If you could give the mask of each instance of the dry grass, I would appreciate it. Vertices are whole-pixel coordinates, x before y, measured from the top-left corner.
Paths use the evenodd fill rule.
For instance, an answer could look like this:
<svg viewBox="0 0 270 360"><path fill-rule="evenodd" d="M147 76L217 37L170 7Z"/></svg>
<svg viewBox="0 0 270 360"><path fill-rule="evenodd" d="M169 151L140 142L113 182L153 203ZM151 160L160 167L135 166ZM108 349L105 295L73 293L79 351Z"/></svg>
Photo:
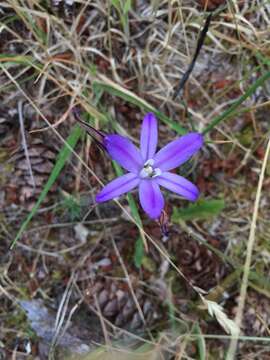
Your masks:
<svg viewBox="0 0 270 360"><path fill-rule="evenodd" d="M0 354L5 358L69 358L64 341L98 348L101 354L91 353L86 359L107 359L101 343L107 351L119 347L127 360L136 350L149 359L225 359L231 337L225 332L237 312L241 331L237 351L238 359L269 358L270 288L267 282L269 271L269 164L265 148L269 133L269 103L270 83L266 82L228 118L206 135L207 142L198 159L181 170L199 184L204 199L225 198L226 208L216 217L169 224L169 239L162 238L158 224L147 219L140 213L143 225L137 224L125 198L96 207L94 197L102 183L106 183L115 176L109 159L97 150L91 139L81 136L71 158L58 177L56 188L50 191L13 251L9 252L8 248L31 207L26 198L16 196L22 187L17 163L8 160L22 144L31 185L39 179L31 153L33 139L40 139L55 152L55 158L75 125L71 108L78 106L83 117L96 127L108 131L116 131L129 137L137 144L141 120L146 108L153 107L184 128L201 131L243 94L258 77L269 70L269 53L270 9L267 1L234 2L228 1L215 11L206 41L182 97L173 100L174 90L191 60L206 15L199 1L134 1L127 16L108 1L77 1L71 6L52 7L49 1L23 0L7 0L0 5L0 64L1 70L0 177ZM21 301L39 299L50 309L53 321L48 326L47 338L41 336L23 311ZM128 326L116 324L117 315L106 316L100 302L102 288L112 312L120 291L131 300L134 316ZM253 250L245 267L248 237L251 232L253 209L263 159L265 167L265 175L260 182L261 196L257 206L257 225L253 240ZM148 245L140 270L134 264L135 242L141 233ZM177 136L168 124L159 121L160 146ZM209 316L198 295L204 296L204 304L219 303L224 308L218 308L221 326ZM169 217L173 207L186 207L175 195L166 196ZM129 96L126 100L111 92L111 88ZM18 179L17 186L10 187L12 177ZM243 275L245 291L239 292ZM42 174L44 186L49 174ZM33 189L33 197L40 195ZM44 326L44 318L38 326Z"/></svg>

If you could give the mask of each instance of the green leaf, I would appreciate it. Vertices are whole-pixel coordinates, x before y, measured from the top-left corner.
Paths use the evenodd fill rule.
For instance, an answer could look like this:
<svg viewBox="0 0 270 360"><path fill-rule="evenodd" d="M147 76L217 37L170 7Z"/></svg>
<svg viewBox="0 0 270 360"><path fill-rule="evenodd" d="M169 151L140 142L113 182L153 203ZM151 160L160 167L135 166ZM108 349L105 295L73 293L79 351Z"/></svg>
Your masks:
<svg viewBox="0 0 270 360"><path fill-rule="evenodd" d="M193 328L193 334L197 335L197 344L198 350L199 360L204 360L207 358L206 353L206 346L205 339L202 335L202 333L200 327L198 323L195 323L194 327Z"/></svg>
<svg viewBox="0 0 270 360"><path fill-rule="evenodd" d="M182 209L178 209L175 207L173 208L172 221L176 223L177 223L182 220L187 221L185 220L202 219L207 219L213 216L217 215L224 209L225 205L224 200L222 199L214 199L212 200L201 200L194 204L189 205L187 208Z"/></svg>
<svg viewBox="0 0 270 360"><path fill-rule="evenodd" d="M255 56L259 59L258 60L262 62L263 64L268 66L269 68L270 64L270 60L262 54L260 52L256 52Z"/></svg>
<svg viewBox="0 0 270 360"><path fill-rule="evenodd" d="M134 262L136 267L139 268L141 267L144 256L144 245L141 237L140 237L136 240L135 247Z"/></svg>
<svg viewBox="0 0 270 360"><path fill-rule="evenodd" d="M111 0L111 4L121 13L121 4L119 0Z"/></svg>
<svg viewBox="0 0 270 360"><path fill-rule="evenodd" d="M128 193L127 196L128 201L131 211L132 215L134 218L137 224L141 227L142 227L142 222L139 213L137 205L132 194Z"/></svg>
<svg viewBox="0 0 270 360"><path fill-rule="evenodd" d="M127 14L131 8L131 4L132 6L131 0L126 0L124 5L123 12L125 14Z"/></svg>
<svg viewBox="0 0 270 360"><path fill-rule="evenodd" d="M39 69L43 68L42 67L42 65L34 59L34 57L27 55L19 55L7 54L4 53L0 54L0 60L1 66L3 66L8 67L8 66L16 64L29 65Z"/></svg>
<svg viewBox="0 0 270 360"><path fill-rule="evenodd" d="M27 217L22 224L17 234L10 247L11 250L20 238L28 225L37 211L42 202L57 179L61 172L72 151L77 143L82 133L82 130L77 124L73 129L71 133L68 137L65 144L61 150L59 154L55 165L46 184L45 185L35 205Z"/></svg>

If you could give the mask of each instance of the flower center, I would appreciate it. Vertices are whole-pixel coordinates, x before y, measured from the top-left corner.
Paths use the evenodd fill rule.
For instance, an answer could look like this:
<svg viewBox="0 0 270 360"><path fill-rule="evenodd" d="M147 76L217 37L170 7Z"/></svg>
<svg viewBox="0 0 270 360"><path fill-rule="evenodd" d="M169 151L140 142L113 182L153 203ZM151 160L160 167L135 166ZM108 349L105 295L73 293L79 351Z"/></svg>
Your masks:
<svg viewBox="0 0 270 360"><path fill-rule="evenodd" d="M159 168L155 168L153 167L154 163L154 160L152 159L150 159L146 161L141 171L140 172L140 177L144 179L149 178L153 178L157 176L161 175L161 171Z"/></svg>

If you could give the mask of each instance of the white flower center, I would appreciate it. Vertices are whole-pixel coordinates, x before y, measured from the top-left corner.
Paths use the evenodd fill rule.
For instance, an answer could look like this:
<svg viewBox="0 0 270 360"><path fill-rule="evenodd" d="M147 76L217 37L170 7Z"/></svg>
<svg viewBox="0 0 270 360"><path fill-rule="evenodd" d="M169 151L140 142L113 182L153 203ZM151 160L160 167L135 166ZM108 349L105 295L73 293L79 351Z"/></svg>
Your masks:
<svg viewBox="0 0 270 360"><path fill-rule="evenodd" d="M159 168L155 168L153 167L154 163L154 160L152 159L150 159L145 162L144 166L140 172L140 177L144 179L149 178L153 178L158 176L161 175L162 172L161 171Z"/></svg>

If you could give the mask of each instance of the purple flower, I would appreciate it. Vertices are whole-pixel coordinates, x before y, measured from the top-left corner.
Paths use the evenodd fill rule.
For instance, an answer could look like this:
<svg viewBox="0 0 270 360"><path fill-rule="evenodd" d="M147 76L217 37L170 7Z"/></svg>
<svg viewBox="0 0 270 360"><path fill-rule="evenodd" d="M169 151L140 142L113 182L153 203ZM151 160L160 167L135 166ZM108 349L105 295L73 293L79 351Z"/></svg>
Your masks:
<svg viewBox="0 0 270 360"><path fill-rule="evenodd" d="M138 186L139 188L139 198L141 205L144 210L151 218L155 219L159 217L164 207L164 199L160 189L160 186L178 194L191 201L195 201L199 195L199 190L195 185L186 179L168 171L177 167L185 162L203 146L203 136L198 133L190 133L179 138L171 142L157 152L156 152L158 137L157 122L156 117L151 112L145 115L143 122L140 139L140 150L128 139L119 135L106 135L104 138L104 146L112 158L120 164L128 173L115 179L103 188L101 192L97 194L96 199L98 203L104 202L110 200L130 191Z"/></svg>

